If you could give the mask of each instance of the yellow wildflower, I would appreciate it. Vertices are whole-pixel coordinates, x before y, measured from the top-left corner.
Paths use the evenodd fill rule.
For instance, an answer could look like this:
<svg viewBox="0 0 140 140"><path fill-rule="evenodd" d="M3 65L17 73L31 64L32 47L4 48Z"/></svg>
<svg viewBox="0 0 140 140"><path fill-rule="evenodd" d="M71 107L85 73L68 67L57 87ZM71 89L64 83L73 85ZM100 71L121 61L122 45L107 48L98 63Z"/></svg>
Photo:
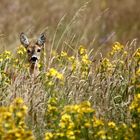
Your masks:
<svg viewBox="0 0 140 140"><path fill-rule="evenodd" d="M67 57L67 53L63 51L62 51L60 55L62 57Z"/></svg>
<svg viewBox="0 0 140 140"><path fill-rule="evenodd" d="M91 64L91 61L89 59L87 54L82 56L82 61L83 63L89 65L87 64Z"/></svg>
<svg viewBox="0 0 140 140"><path fill-rule="evenodd" d="M91 124L90 122L87 122L83 125L87 128L90 128Z"/></svg>
<svg viewBox="0 0 140 140"><path fill-rule="evenodd" d="M64 137L64 133L56 133L55 135L59 137Z"/></svg>
<svg viewBox="0 0 140 140"><path fill-rule="evenodd" d="M53 106L49 104L48 107L48 112L53 112L57 111L57 107Z"/></svg>
<svg viewBox="0 0 140 140"><path fill-rule="evenodd" d="M0 58L0 62L4 61L2 60L4 59Z"/></svg>
<svg viewBox="0 0 140 140"><path fill-rule="evenodd" d="M140 67L136 72L136 76L140 77Z"/></svg>
<svg viewBox="0 0 140 140"><path fill-rule="evenodd" d="M133 123L135 124L131 124L132 126L132 128L136 128L137 126L137 124Z"/></svg>
<svg viewBox="0 0 140 140"><path fill-rule="evenodd" d="M23 99L22 98L18 98L13 102L17 105L23 104Z"/></svg>
<svg viewBox="0 0 140 140"><path fill-rule="evenodd" d="M122 52L120 51L124 50L124 46L118 42L115 42L112 47L112 50L110 54L111 56L115 54L115 53Z"/></svg>
<svg viewBox="0 0 140 140"><path fill-rule="evenodd" d="M45 140L51 140L53 138L53 134L51 132L47 132L45 135Z"/></svg>
<svg viewBox="0 0 140 140"><path fill-rule="evenodd" d="M68 56L68 60L72 62L76 61L75 60L75 57L73 56L69 57Z"/></svg>
<svg viewBox="0 0 140 140"><path fill-rule="evenodd" d="M24 55L26 52L26 48L22 45L20 45L17 50L17 54L22 55Z"/></svg>
<svg viewBox="0 0 140 140"><path fill-rule="evenodd" d="M22 118L23 117L23 113L19 112L17 112L16 115L18 118Z"/></svg>
<svg viewBox="0 0 140 140"><path fill-rule="evenodd" d="M117 125L113 122L109 122L108 125L110 128L115 128L116 126Z"/></svg>
<svg viewBox="0 0 140 140"><path fill-rule="evenodd" d="M137 99L140 100L140 93L138 94L137 95Z"/></svg>
<svg viewBox="0 0 140 140"><path fill-rule="evenodd" d="M75 136L73 131L72 130L68 130L66 133L67 138L71 140L75 140Z"/></svg>
<svg viewBox="0 0 140 140"><path fill-rule="evenodd" d="M61 119L63 121L67 121L71 120L71 116L67 114L64 114Z"/></svg>
<svg viewBox="0 0 140 140"><path fill-rule="evenodd" d="M80 55L85 55L86 54L86 50L84 46L82 45L80 45L78 52Z"/></svg>
<svg viewBox="0 0 140 140"><path fill-rule="evenodd" d="M97 132L97 136L99 136L102 140L106 139L106 132L103 130L101 130Z"/></svg>
<svg viewBox="0 0 140 140"><path fill-rule="evenodd" d="M47 75L49 77L53 77L59 79L59 80L63 80L64 79L63 74L59 73L56 69L52 68L47 72L46 76Z"/></svg>
<svg viewBox="0 0 140 140"><path fill-rule="evenodd" d="M7 55L11 55L11 52L9 51L5 51L4 54Z"/></svg>
<svg viewBox="0 0 140 140"><path fill-rule="evenodd" d="M59 73L58 72L56 77L61 80L63 80L64 79L63 74Z"/></svg>
<svg viewBox="0 0 140 140"><path fill-rule="evenodd" d="M24 105L21 107L21 111L24 113L26 113L28 108L26 108L28 107Z"/></svg>
<svg viewBox="0 0 140 140"><path fill-rule="evenodd" d="M49 76L56 76L57 72L56 69L52 68L51 68L47 74Z"/></svg>
<svg viewBox="0 0 140 140"><path fill-rule="evenodd" d="M94 122L93 120L93 126L96 127L103 126L104 124L102 120L98 119L95 117L93 118Z"/></svg>
<svg viewBox="0 0 140 140"><path fill-rule="evenodd" d="M69 114L65 114L63 115L62 115L59 125L62 129L63 128L72 129L74 127L74 123L73 123L70 115Z"/></svg>

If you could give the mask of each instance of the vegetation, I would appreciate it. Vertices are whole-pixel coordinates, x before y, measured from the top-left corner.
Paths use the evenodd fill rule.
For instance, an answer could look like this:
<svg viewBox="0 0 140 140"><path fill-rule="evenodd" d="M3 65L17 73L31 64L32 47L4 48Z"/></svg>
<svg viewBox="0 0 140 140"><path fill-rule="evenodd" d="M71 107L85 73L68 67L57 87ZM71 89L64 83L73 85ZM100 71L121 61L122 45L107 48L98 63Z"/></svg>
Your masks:
<svg viewBox="0 0 140 140"><path fill-rule="evenodd" d="M57 46L59 41L59 47L66 46L69 44L74 47L78 45L83 44L90 48L94 48L96 49L100 47L106 48L112 44L116 41L120 41L125 44L129 41L134 39L138 39L140 35L140 18L139 20L140 7L139 9L140 1L138 0L123 0L119 1L105 0L47 0L41 0L37 1L31 0L26 1L24 0L16 0L12 1L6 0L1 0L0 10L1 8L0 17L0 32L0 36L1 48L0 52L6 49L11 50L16 49L19 44L18 37L21 32L28 34L33 37L38 35L45 29L47 29L48 37L47 35L49 41L52 42L54 34L57 31L55 42L55 47ZM63 38L60 36L65 32ZM57 27L59 23L59 28ZM65 41L67 44L63 43ZM59 40L61 38L61 42Z"/></svg>
<svg viewBox="0 0 140 140"><path fill-rule="evenodd" d="M116 41L112 46L111 50L106 57L99 60L91 59L94 54L91 49L89 51L82 45L80 45L78 50L75 50L75 55L69 55L64 50L59 53L52 51L52 57L50 67L45 71L41 70L44 67L41 59L38 67L40 68L40 73L38 77L34 78L30 77L29 70L29 66L25 59L26 55L26 49L22 46L18 47L16 57L11 52L7 51L3 52L0 56L0 69L1 73L0 90L1 88L0 102L2 106L0 109L1 114L0 125L0 135L1 139L34 139L34 135L38 139L43 139L44 136L46 140L53 139L51 140L64 139L106 139L110 140L129 139L139 139L140 123L140 86L139 88L140 80L140 48L136 49L132 54L132 44L125 46ZM15 100L13 104L8 107L9 103L14 100ZM25 105L22 104L24 99ZM30 131L26 129L30 129Z"/></svg>
<svg viewBox="0 0 140 140"><path fill-rule="evenodd" d="M26 2L22 0L15 0L11 2L7 0L1 0L0 27L0 48L1 46L0 55L0 140L55 140L140 140L140 49L138 40L140 23L138 18L139 12L139 0L121 0L123 1L97 0L92 1L82 0L45 0L36 1L30 0ZM36 36L42 32L46 32L47 36L47 42L38 65L40 72L38 76L34 78L30 75L26 49L21 45L19 45L19 34L23 31L32 37Z"/></svg>

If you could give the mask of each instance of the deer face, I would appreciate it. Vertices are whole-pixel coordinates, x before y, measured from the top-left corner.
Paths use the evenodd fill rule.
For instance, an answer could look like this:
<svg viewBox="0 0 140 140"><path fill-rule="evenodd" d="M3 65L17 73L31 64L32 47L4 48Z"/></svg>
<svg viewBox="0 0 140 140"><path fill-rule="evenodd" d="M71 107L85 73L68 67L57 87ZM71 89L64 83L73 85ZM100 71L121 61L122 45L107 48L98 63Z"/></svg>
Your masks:
<svg viewBox="0 0 140 140"><path fill-rule="evenodd" d="M29 63L31 63L33 65L37 63L40 58L41 51L43 47L45 42L46 42L46 38L45 34L41 34L36 41L29 41L27 37L24 33L21 33L20 36L20 40L22 45L26 48L28 55L28 59Z"/></svg>

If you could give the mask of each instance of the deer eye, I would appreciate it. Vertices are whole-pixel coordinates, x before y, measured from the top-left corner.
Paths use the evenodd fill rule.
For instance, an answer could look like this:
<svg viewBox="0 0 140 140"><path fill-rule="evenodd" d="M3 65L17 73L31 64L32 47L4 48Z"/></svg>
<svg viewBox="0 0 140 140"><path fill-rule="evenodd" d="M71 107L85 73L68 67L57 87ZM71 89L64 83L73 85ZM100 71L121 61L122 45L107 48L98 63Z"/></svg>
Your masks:
<svg viewBox="0 0 140 140"><path fill-rule="evenodd" d="M41 50L42 49L37 49L37 52L40 52Z"/></svg>
<svg viewBox="0 0 140 140"><path fill-rule="evenodd" d="M28 50L26 51L29 53L32 51Z"/></svg>

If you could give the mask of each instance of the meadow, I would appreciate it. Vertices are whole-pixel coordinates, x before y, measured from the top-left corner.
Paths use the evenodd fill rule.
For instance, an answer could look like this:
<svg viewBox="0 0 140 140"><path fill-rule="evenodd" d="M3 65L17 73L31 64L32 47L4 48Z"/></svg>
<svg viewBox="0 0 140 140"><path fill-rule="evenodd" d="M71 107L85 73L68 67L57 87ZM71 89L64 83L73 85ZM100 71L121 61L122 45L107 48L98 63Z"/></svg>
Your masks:
<svg viewBox="0 0 140 140"><path fill-rule="evenodd" d="M138 5L137 2L133 2L129 1L124 7L115 7L117 2L111 2L106 0L102 1L84 1L77 0L72 3L69 0L65 1L50 1L44 2L42 1L33 3L33 1L26 2L15 0L15 2L9 4L7 1L2 1L2 5L8 7L8 13L12 7L15 14L11 19L7 13L1 21L0 28L9 27L1 32L1 43L0 66L0 140L77 140L140 140L140 60L139 33L139 22L135 18L138 13L138 8L133 12L132 7ZM21 29L29 34L34 38L40 32L45 31L48 38L44 51L41 58L38 64L40 73L37 77L32 78L29 71L29 64L27 61L27 52L24 46L19 43L19 33ZM4 19L5 17L12 22L15 23L14 18L17 19L22 15L23 20L11 26L8 21ZM125 18L122 20L119 19L120 12ZM36 10L42 4L41 10L37 13ZM47 6L48 12L42 16L41 13L45 13ZM108 15L111 11L115 18ZM133 15L125 16L128 11ZM31 17L25 12L32 12ZM34 19L41 14L40 18ZM112 10L108 11L108 6ZM31 28L32 24L36 28ZM17 14L18 10L22 11ZM48 23L48 27L44 26ZM3 8L3 11L7 9ZM62 3L58 6L56 5ZM130 21L128 22L129 17Z"/></svg>

